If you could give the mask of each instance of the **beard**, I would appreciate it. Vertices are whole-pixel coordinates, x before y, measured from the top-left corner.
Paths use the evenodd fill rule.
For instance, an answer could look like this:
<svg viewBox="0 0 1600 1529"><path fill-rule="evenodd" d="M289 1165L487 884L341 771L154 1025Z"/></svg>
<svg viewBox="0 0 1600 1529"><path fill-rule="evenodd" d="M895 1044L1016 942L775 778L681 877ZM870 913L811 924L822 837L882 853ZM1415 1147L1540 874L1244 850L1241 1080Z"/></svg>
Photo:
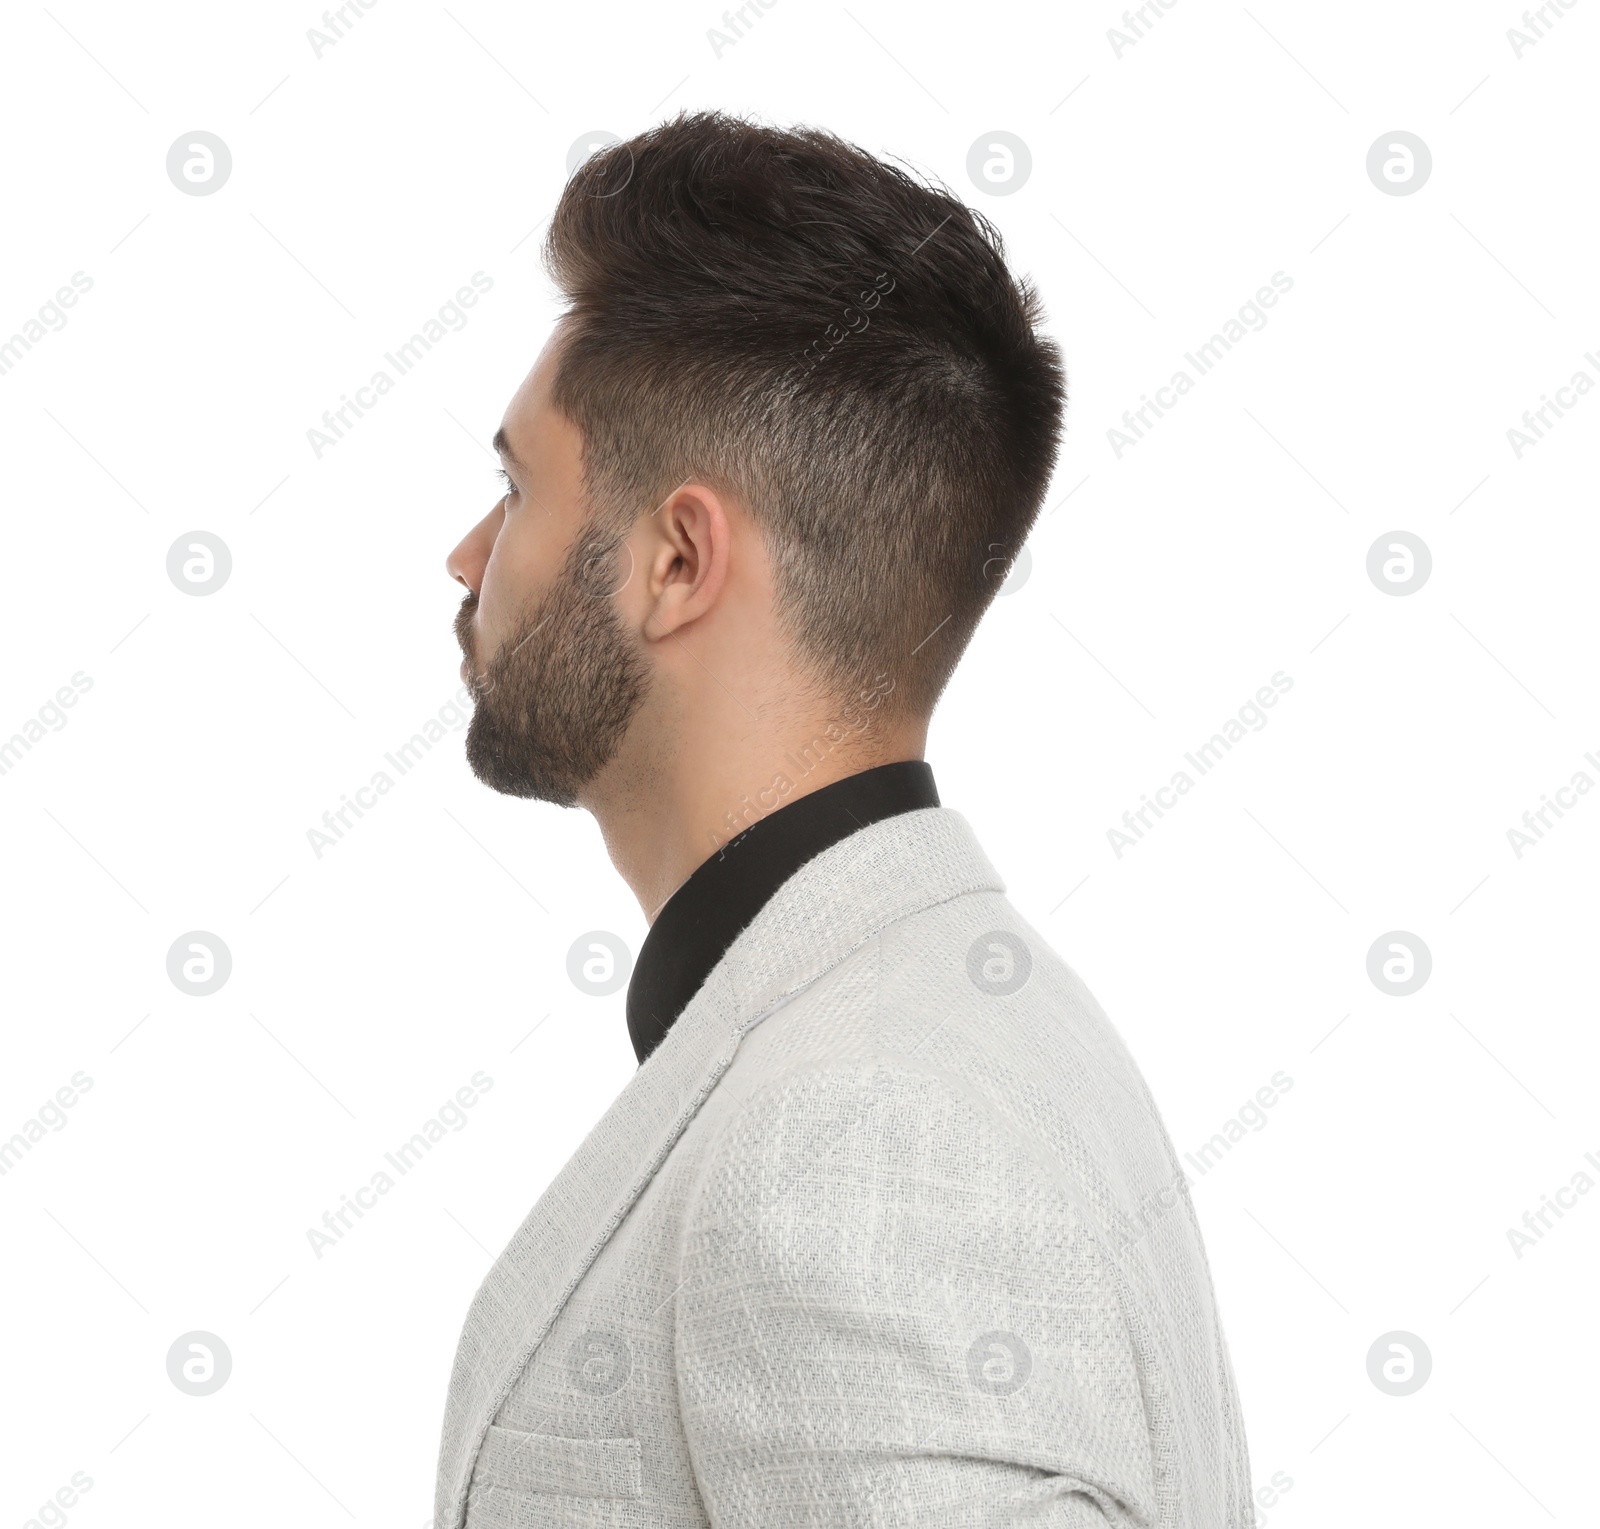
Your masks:
<svg viewBox="0 0 1600 1529"><path fill-rule="evenodd" d="M465 598L454 627L467 660L475 709L466 738L466 758L479 780L500 793L574 807L580 794L614 758L649 688L649 669L611 604L619 536L591 529L581 533L552 585L528 611L479 676L472 661L472 619L479 602L475 593Z"/></svg>

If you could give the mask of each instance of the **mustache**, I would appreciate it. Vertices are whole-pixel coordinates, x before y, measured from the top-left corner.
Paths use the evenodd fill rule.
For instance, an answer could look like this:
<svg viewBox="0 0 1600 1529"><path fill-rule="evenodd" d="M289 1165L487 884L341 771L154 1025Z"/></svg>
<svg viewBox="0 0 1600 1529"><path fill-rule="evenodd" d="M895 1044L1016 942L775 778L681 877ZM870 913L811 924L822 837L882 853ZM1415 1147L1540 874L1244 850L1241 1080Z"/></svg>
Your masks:
<svg viewBox="0 0 1600 1529"><path fill-rule="evenodd" d="M486 672L480 675L473 651L472 621L480 602L477 592L468 592L453 622L456 637L471 671L467 684L477 699L481 700L497 685L497 670L503 671L530 642L549 625L555 614L552 610L534 623L533 618L539 612L530 610L525 619L532 624L518 638L513 648L495 653Z"/></svg>
<svg viewBox="0 0 1600 1529"><path fill-rule="evenodd" d="M591 528L571 545L558 575L540 600L527 599L520 612L520 633L509 650L505 646L490 657L481 681L492 687L494 668L506 665L562 613L571 622L573 601L603 602L630 582L634 571L633 551L620 531ZM469 589L454 619L454 632L464 657L474 674L479 668L474 652L473 622L480 605L480 592ZM627 553L627 572L617 579L616 556L619 546Z"/></svg>
<svg viewBox="0 0 1600 1529"><path fill-rule="evenodd" d="M472 656L471 633L471 624L479 604L479 598L476 592L468 592L454 620L454 631L464 657L470 660Z"/></svg>

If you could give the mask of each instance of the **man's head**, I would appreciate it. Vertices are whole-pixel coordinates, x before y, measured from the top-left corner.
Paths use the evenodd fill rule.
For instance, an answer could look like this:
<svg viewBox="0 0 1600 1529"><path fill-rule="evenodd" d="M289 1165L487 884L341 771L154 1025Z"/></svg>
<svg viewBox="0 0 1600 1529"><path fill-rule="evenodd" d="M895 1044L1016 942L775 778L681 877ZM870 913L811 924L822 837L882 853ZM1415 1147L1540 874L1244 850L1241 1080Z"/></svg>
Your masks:
<svg viewBox="0 0 1600 1529"><path fill-rule="evenodd" d="M711 113L683 117L593 155L570 180L551 222L545 260L569 305L557 333L508 409L499 441L512 491L452 554L449 570L471 590L457 623L477 704L467 749L475 770L498 790L572 804L621 752L670 747L685 726L702 727L694 697L744 726L719 689L752 721L785 704L847 708L870 691L881 723L925 721L1035 519L1055 461L1065 387L1057 348L1039 332L1034 292L1007 271L998 233L954 197L817 130L776 131Z"/></svg>

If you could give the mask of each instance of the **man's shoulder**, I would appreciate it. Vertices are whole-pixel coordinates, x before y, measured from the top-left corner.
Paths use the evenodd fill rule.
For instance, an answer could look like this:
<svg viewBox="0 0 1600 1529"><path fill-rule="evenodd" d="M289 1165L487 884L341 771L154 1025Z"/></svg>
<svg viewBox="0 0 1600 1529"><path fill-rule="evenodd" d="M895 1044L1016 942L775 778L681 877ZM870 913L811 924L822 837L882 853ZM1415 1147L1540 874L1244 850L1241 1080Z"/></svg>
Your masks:
<svg viewBox="0 0 1600 1529"><path fill-rule="evenodd" d="M894 922L753 1026L744 1036L718 1088L715 1136L737 1126L748 1152L751 1135L808 1139L798 1123L810 1119L880 1121L880 1141L851 1132L836 1138L834 1152L906 1150L904 1138L938 1118L970 1140L987 1136L1044 1168L1057 1183L1142 1194L1173 1177L1171 1150L1147 1085L1118 1032L1077 973L1000 893L970 893Z"/></svg>
<svg viewBox="0 0 1600 1529"><path fill-rule="evenodd" d="M729 1069L729 1080L743 1092L799 1072L835 1079L842 1086L869 1063L909 1081L917 1075L965 1080L1002 1107L1016 1092L1034 1085L1051 1089L1079 1113L1101 1099L1112 1114L1153 1109L1144 1081L1120 1034L1079 975L1001 893L987 891L964 894L892 922L753 1025L743 1036Z"/></svg>
<svg viewBox="0 0 1600 1529"><path fill-rule="evenodd" d="M808 1261L819 1242L834 1245L860 1237L912 1259L992 1236L1000 1225L1032 1228L1027 1236L1055 1243L1059 1261L1089 1226L1082 1192L1040 1140L1007 1119L1004 1107L933 1061L883 1052L813 1057L749 1080L703 1146L687 1200L687 1244L694 1245L709 1226L717 1248L732 1236L751 1258L781 1265Z"/></svg>

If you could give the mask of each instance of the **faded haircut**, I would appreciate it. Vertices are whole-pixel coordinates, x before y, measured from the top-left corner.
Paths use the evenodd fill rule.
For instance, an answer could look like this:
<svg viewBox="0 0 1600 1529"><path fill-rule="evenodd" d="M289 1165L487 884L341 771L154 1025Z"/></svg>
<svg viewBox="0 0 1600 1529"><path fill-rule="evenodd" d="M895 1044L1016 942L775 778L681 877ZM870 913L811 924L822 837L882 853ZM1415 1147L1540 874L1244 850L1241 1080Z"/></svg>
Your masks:
<svg viewBox="0 0 1600 1529"><path fill-rule="evenodd" d="M1043 316L1032 284L1009 273L999 231L937 183L921 181L820 129L775 130L713 111L680 116L590 157L568 181L546 237L545 262L568 304L552 399L583 435L584 484L594 514L622 532L690 479L701 481L748 507L773 558L778 621L821 691L847 701L887 675L889 713L928 715L1036 519L1056 460L1066 386L1059 348L1038 330Z"/></svg>

